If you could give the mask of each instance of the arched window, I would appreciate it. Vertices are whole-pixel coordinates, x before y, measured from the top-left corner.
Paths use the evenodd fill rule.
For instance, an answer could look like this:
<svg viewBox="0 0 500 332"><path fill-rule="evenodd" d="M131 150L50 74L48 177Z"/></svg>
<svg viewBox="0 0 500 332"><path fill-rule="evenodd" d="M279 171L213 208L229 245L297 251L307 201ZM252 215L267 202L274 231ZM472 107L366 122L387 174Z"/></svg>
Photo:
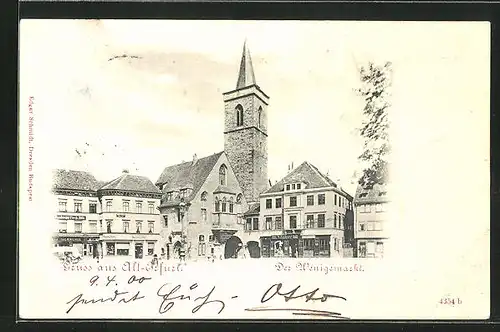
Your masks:
<svg viewBox="0 0 500 332"><path fill-rule="evenodd" d="M207 200L207 196L208 194L205 190L201 195L201 199L202 201L206 201Z"/></svg>
<svg viewBox="0 0 500 332"><path fill-rule="evenodd" d="M242 193L238 194L236 199L236 203L241 203L242 199L242 194L240 194Z"/></svg>
<svg viewBox="0 0 500 332"><path fill-rule="evenodd" d="M204 235L199 235L199 242L203 242L205 240Z"/></svg>
<svg viewBox="0 0 500 332"><path fill-rule="evenodd" d="M243 107L239 104L238 104L235 109L236 113L236 125L238 126L242 126L243 124Z"/></svg>
<svg viewBox="0 0 500 332"><path fill-rule="evenodd" d="M258 127L260 128L262 125L262 107L259 107L258 112Z"/></svg>
<svg viewBox="0 0 500 332"><path fill-rule="evenodd" d="M226 185L226 174L227 168L223 163L220 167L219 172L219 184L222 185Z"/></svg>

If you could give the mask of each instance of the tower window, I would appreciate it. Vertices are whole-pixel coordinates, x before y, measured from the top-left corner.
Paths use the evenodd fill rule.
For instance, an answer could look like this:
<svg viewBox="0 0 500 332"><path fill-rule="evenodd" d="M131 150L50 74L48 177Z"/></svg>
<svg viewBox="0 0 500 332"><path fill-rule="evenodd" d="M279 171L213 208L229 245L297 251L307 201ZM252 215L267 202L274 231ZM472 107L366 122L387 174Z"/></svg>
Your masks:
<svg viewBox="0 0 500 332"><path fill-rule="evenodd" d="M236 111L236 118L237 126L242 126L243 124L243 107L239 104L238 104L235 109Z"/></svg>
<svg viewBox="0 0 500 332"><path fill-rule="evenodd" d="M258 127L260 128L262 125L262 107L259 107L258 112Z"/></svg>
<svg viewBox="0 0 500 332"><path fill-rule="evenodd" d="M227 168L224 164L220 166L219 173L219 184L222 185L226 185L226 174Z"/></svg>

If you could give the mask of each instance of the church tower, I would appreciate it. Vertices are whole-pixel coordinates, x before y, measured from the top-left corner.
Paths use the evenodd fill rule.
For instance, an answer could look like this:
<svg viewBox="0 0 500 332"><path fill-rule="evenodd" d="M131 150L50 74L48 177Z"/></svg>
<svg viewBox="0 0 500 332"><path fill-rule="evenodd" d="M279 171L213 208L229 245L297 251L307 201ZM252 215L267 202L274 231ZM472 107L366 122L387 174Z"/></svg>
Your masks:
<svg viewBox="0 0 500 332"><path fill-rule="evenodd" d="M234 172L244 193L247 202L257 202L260 194L268 188L267 166L268 162L267 137L267 110L269 98L256 83L250 52L245 41L240 66L236 89L223 94L225 109L224 144L224 149Z"/></svg>

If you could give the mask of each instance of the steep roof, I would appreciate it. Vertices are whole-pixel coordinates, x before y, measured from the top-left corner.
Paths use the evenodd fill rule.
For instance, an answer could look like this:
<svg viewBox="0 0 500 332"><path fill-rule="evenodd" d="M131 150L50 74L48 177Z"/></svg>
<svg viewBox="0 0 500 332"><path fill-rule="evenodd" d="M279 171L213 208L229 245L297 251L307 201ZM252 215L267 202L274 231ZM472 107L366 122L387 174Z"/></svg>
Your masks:
<svg viewBox="0 0 500 332"><path fill-rule="evenodd" d="M248 210L244 213L244 216L251 215L259 214L260 210L260 203L251 203Z"/></svg>
<svg viewBox="0 0 500 332"><path fill-rule="evenodd" d="M256 84L255 76L253 68L252 60L251 59L250 52L247 46L246 40L245 39L243 50L238 78L236 89L240 89L246 87Z"/></svg>
<svg viewBox="0 0 500 332"><path fill-rule="evenodd" d="M102 182L96 180L96 179L91 173L83 171L69 170L61 169L53 170L53 189L66 189L73 190L92 191L96 191L102 183Z"/></svg>
<svg viewBox="0 0 500 332"><path fill-rule="evenodd" d="M376 184L371 188L366 188L361 185L358 185L354 199L354 204L369 203L380 203L389 201L387 194L387 185L383 184Z"/></svg>
<svg viewBox="0 0 500 332"><path fill-rule="evenodd" d="M119 177L107 183L98 190L116 190L133 191L149 193L161 193L161 191L154 185L150 179L144 176L133 175L125 173Z"/></svg>
<svg viewBox="0 0 500 332"><path fill-rule="evenodd" d="M191 196L186 198L186 200L191 200L201 187L211 171L219 159L223 152L219 152L209 156L192 161L166 167L156 182L156 185L163 185L163 191L164 193L185 188L192 188L193 190Z"/></svg>
<svg viewBox="0 0 500 332"><path fill-rule="evenodd" d="M274 185L266 191L264 193L280 192L284 190L284 184L292 182L302 182L306 183L308 189L312 188L331 187L337 188L337 185L329 178L325 175L320 172L316 167L306 161L305 160L302 164L293 170L281 180Z"/></svg>

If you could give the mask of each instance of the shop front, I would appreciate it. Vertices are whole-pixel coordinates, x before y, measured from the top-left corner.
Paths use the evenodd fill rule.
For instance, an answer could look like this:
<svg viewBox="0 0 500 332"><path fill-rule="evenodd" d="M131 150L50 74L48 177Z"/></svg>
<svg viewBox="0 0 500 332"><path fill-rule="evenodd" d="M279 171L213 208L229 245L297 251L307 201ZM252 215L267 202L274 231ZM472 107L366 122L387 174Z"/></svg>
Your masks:
<svg viewBox="0 0 500 332"><path fill-rule="evenodd" d="M302 240L302 246L303 256L301 256L305 258L320 257L330 257L330 235L314 235L310 236L304 236Z"/></svg>
<svg viewBox="0 0 500 332"><path fill-rule="evenodd" d="M262 251L261 254L262 257L301 257L300 238L301 240L300 234L285 234L287 235L282 235L262 236L260 239Z"/></svg>
<svg viewBox="0 0 500 332"><path fill-rule="evenodd" d="M142 259L150 256L153 257L156 252L156 247L159 240L155 237L150 237L142 235L128 234L113 235L103 234L100 239L103 252L103 256L132 257L136 259Z"/></svg>
<svg viewBox="0 0 500 332"><path fill-rule="evenodd" d="M81 255L85 256L89 256L96 257L98 254L98 248L99 234L65 234L63 235L57 235L55 239L55 245L59 247L75 247Z"/></svg>

